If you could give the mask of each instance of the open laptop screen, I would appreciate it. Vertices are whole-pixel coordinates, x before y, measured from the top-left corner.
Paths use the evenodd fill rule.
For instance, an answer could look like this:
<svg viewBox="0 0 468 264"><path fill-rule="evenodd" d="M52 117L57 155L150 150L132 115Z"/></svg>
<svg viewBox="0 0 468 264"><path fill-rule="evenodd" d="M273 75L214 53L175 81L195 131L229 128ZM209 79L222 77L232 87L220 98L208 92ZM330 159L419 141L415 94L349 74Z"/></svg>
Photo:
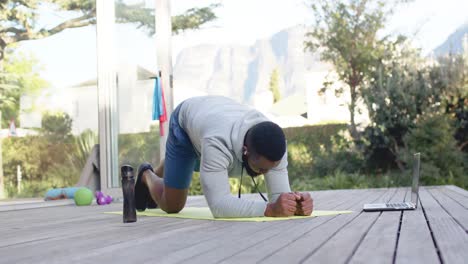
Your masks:
<svg viewBox="0 0 468 264"><path fill-rule="evenodd" d="M411 201L417 208L418 198L419 181L420 171L420 153L415 153L413 159L413 168L412 173L413 171L413 177L411 193Z"/></svg>

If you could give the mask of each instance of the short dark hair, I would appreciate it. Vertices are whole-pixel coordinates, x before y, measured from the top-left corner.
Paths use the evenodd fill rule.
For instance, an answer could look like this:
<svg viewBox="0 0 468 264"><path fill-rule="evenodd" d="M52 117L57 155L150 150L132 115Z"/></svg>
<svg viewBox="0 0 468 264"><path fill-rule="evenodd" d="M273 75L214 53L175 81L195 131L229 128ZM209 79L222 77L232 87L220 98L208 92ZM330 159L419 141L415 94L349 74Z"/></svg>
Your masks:
<svg viewBox="0 0 468 264"><path fill-rule="evenodd" d="M286 150L286 141L284 133L282 129L276 124L270 121L266 121L257 124L250 128L248 132L247 142L247 146L252 149L255 153L264 157L271 161L278 161L282 159Z"/></svg>

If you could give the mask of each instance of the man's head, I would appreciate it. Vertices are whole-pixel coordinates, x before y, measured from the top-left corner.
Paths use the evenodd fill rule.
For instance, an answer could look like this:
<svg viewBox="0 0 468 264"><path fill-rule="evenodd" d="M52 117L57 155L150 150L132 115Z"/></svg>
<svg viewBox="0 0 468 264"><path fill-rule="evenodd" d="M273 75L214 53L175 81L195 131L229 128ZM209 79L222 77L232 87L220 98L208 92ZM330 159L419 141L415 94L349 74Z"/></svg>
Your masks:
<svg viewBox="0 0 468 264"><path fill-rule="evenodd" d="M257 176L265 173L279 164L286 150L286 142L283 130L276 124L272 122L266 121L257 124L249 129L244 140L243 155L243 160L247 173L252 176Z"/></svg>

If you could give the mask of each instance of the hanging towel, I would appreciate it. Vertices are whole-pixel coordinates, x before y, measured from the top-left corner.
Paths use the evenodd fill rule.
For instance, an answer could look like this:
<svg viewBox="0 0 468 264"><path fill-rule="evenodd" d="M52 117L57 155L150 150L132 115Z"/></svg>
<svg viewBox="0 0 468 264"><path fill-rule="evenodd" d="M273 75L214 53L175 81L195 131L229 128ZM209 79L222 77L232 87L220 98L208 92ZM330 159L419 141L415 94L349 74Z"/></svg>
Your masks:
<svg viewBox="0 0 468 264"><path fill-rule="evenodd" d="M160 130L160 135L164 137L164 124L167 120L166 106L165 103L164 92L162 87L161 78L156 76L155 81L153 100L153 104L152 119L155 120L159 120Z"/></svg>

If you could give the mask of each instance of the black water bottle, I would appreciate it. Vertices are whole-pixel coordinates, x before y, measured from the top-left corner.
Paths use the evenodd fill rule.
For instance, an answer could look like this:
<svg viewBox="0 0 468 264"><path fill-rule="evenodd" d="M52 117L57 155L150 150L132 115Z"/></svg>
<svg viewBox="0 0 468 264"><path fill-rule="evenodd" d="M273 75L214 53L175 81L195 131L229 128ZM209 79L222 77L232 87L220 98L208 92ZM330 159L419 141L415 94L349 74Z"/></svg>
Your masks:
<svg viewBox="0 0 468 264"><path fill-rule="evenodd" d="M123 196L124 200L123 201L123 223L129 223L136 222L137 220L135 203L134 188L135 183L134 170L132 166L128 165L122 165L121 168L121 177Z"/></svg>

